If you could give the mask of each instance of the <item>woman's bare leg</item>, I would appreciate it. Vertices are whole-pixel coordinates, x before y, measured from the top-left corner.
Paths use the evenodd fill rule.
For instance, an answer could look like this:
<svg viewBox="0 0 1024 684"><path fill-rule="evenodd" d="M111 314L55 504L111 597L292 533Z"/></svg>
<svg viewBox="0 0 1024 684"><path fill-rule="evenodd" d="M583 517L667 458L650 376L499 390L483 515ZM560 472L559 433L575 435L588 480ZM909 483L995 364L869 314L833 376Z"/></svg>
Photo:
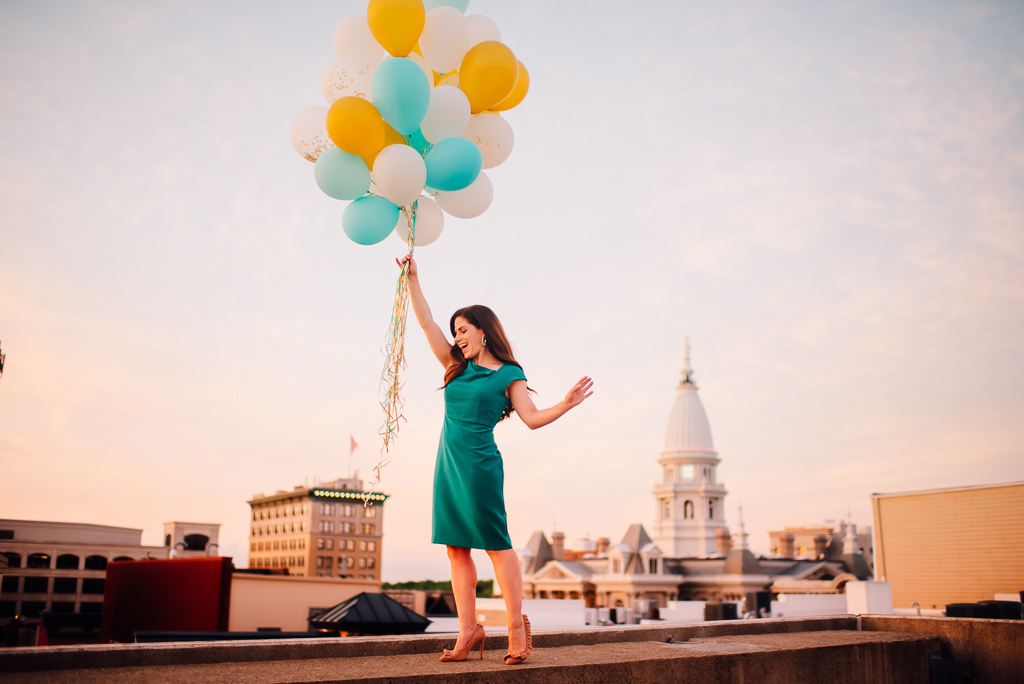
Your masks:
<svg viewBox="0 0 1024 684"><path fill-rule="evenodd" d="M448 546L447 550L451 565L451 580L459 621L460 630L455 649L464 649L473 634L477 623L475 598L477 583L477 573L470 549L459 547Z"/></svg>
<svg viewBox="0 0 1024 684"><path fill-rule="evenodd" d="M487 551L494 567L495 573L501 592L506 604L507 622L509 637L509 652L514 653L524 650L526 645L525 626L522 617L522 576L518 556L512 548L498 551Z"/></svg>

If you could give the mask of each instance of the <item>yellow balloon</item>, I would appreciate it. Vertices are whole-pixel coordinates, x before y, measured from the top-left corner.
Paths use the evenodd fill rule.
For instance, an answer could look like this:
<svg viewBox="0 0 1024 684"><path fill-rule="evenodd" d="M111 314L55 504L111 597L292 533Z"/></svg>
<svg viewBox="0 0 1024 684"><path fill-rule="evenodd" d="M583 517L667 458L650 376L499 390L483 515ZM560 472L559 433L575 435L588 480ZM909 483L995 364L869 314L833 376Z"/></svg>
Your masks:
<svg viewBox="0 0 1024 684"><path fill-rule="evenodd" d="M465 56L459 69L460 87L469 100L472 114L478 113L494 106L509 96L516 84L518 73L518 61L508 47L497 41L484 41L471 48Z"/></svg>
<svg viewBox="0 0 1024 684"><path fill-rule="evenodd" d="M385 124L376 108L366 100L355 96L348 96L339 99L332 104L327 113L326 126L329 137L342 150L350 153L372 158L383 148L385 140Z"/></svg>
<svg viewBox="0 0 1024 684"><path fill-rule="evenodd" d="M529 88L529 75L527 69L520 60L518 63L518 75L516 83L512 91L507 97L497 104L490 108L495 111L502 111L510 109L519 104L525 97Z"/></svg>
<svg viewBox="0 0 1024 684"><path fill-rule="evenodd" d="M407 144L406 138L386 122L383 122L384 128L384 142L382 147L370 154L360 154L369 169L372 171L374 162L380 151L384 148L394 144Z"/></svg>
<svg viewBox="0 0 1024 684"><path fill-rule="evenodd" d="M425 9L422 0L370 0L367 9L367 21L372 34L376 39L393 57L406 57L415 48L422 32L425 20Z"/></svg>

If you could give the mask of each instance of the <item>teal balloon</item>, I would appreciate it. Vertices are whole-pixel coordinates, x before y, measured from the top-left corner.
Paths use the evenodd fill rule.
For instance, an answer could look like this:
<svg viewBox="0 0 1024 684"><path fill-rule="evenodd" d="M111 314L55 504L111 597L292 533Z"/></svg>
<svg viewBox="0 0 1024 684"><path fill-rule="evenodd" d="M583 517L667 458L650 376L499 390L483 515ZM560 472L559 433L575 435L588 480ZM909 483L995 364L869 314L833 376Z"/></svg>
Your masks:
<svg viewBox="0 0 1024 684"><path fill-rule="evenodd" d="M394 57L384 61L376 70L371 85L371 92L373 103L385 121L403 135L408 135L418 129L429 105L431 86L425 74L416 63L406 58Z"/></svg>
<svg viewBox="0 0 1024 684"><path fill-rule="evenodd" d="M426 12L429 12L439 6L448 6L453 7L465 14L470 0L423 0Z"/></svg>
<svg viewBox="0 0 1024 684"><path fill-rule="evenodd" d="M425 158L427 154L433 146L423 135L421 129L417 128L414 132L406 136L408 145L420 153L421 157Z"/></svg>
<svg viewBox="0 0 1024 684"><path fill-rule="evenodd" d="M466 188L476 180L482 168L482 156L476 144L464 138L454 137L445 139L435 144L425 157L427 172L426 185L440 191L456 191Z"/></svg>
<svg viewBox="0 0 1024 684"><path fill-rule="evenodd" d="M341 200L352 200L365 195L370 186L370 172L364 160L357 155L351 154L335 147L322 151L314 166L314 175L317 184L324 193L333 198Z"/></svg>
<svg viewBox="0 0 1024 684"><path fill-rule="evenodd" d="M342 223L344 231L349 238L360 245L370 245L378 243L387 237L393 230L398 220L399 214L399 208L387 199L374 195L367 195L352 202L345 210L342 217Z"/></svg>

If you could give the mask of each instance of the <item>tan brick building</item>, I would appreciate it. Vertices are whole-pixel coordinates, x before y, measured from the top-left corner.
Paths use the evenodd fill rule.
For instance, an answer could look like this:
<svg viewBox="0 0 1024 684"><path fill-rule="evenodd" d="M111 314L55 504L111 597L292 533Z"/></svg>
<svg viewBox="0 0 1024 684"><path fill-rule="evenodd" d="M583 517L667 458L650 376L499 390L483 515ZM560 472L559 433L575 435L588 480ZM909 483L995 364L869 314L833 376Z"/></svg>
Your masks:
<svg viewBox="0 0 1024 684"><path fill-rule="evenodd" d="M892 584L894 608L911 608L916 601L922 609L942 609L946 604L992 600L995 593L1016 594L1024 589L1024 482L873 495L875 537L876 577Z"/></svg>
<svg viewBox="0 0 1024 684"><path fill-rule="evenodd" d="M287 568L291 575L313 577L372 580L381 578L382 540L384 505L389 495L376 493L370 495L371 506L364 506L363 481L353 478L336 480L311 487L296 487L291 491L279 491L271 495L257 494L248 502L251 507L249 568Z"/></svg>

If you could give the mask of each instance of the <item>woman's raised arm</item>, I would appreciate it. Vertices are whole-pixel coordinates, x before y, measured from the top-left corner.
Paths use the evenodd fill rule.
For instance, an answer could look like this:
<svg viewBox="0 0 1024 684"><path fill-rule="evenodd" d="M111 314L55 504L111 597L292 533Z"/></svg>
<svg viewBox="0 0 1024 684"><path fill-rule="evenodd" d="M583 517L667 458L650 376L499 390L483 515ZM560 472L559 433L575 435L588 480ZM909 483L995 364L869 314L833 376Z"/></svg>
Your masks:
<svg viewBox="0 0 1024 684"><path fill-rule="evenodd" d="M570 390L562 401L551 407L544 409L537 409L530 396L526 381L522 380L513 381L508 388L508 395L514 409L526 425L532 429L536 429L554 421L592 395L593 380L589 377L583 377Z"/></svg>
<svg viewBox="0 0 1024 684"><path fill-rule="evenodd" d="M440 328L433 319L429 306L424 296L418 280L418 269L416 263L410 254L395 261L401 266L408 263L410 296L416 317L427 338L428 343L435 356L446 369L451 363L451 345Z"/></svg>

